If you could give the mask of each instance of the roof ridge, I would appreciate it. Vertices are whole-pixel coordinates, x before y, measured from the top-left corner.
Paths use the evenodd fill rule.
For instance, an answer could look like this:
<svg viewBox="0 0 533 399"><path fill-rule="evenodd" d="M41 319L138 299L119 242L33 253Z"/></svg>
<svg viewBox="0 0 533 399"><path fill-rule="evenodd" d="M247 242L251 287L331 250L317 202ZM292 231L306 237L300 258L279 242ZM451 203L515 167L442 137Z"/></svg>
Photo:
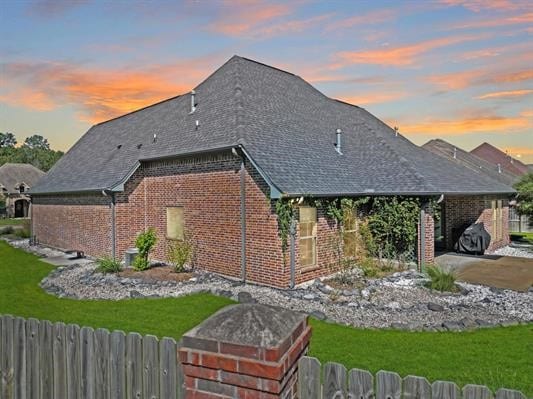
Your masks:
<svg viewBox="0 0 533 399"><path fill-rule="evenodd" d="M273 69L296 77L300 77L299 76L293 73L274 66L263 63L249 58L236 55L235 55L231 58L237 58L251 62L259 65Z"/></svg>

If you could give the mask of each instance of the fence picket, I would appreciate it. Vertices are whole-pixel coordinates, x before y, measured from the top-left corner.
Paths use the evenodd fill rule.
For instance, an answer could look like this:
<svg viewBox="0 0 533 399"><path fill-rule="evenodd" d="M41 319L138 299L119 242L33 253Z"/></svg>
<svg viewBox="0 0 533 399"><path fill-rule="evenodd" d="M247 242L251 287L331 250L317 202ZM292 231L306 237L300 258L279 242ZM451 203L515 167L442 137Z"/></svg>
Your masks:
<svg viewBox="0 0 533 399"><path fill-rule="evenodd" d="M101 399L95 397L95 373L94 350L94 330L89 327L82 327L80 331L80 397L86 399Z"/></svg>
<svg viewBox="0 0 533 399"><path fill-rule="evenodd" d="M463 395L463 399L492 399L493 395L491 391L485 386L469 384L469 385L464 386L462 391Z"/></svg>
<svg viewBox="0 0 533 399"><path fill-rule="evenodd" d="M431 386L427 379L421 377L413 376L406 376L403 381L403 399L416 399L431 398Z"/></svg>
<svg viewBox="0 0 533 399"><path fill-rule="evenodd" d="M95 397L99 399L105 399L109 398L109 355L109 349L110 351L109 342L110 334L108 330L104 329L97 329L94 334L95 350L94 360L95 366Z"/></svg>
<svg viewBox="0 0 533 399"><path fill-rule="evenodd" d="M401 393L401 377L396 373L385 371L379 371L376 375L376 399L400 399Z"/></svg>
<svg viewBox="0 0 533 399"><path fill-rule="evenodd" d="M358 369L353 369L349 372L348 385L348 392L351 398L358 399L374 399L374 388L373 377L371 373L367 371Z"/></svg>
<svg viewBox="0 0 533 399"><path fill-rule="evenodd" d="M54 398L67 398L66 380L67 376L66 369L66 327L64 323L57 323L53 325L53 378L53 386Z"/></svg>
<svg viewBox="0 0 533 399"><path fill-rule="evenodd" d="M164 338L159 342L160 350L160 355L159 357L160 361L159 368L160 390L160 397L163 399L176 399L176 392L177 386L176 375L177 352L175 340L170 338Z"/></svg>
<svg viewBox="0 0 533 399"><path fill-rule="evenodd" d="M501 388L496 392L496 396L495 399L526 399L526 396L520 392L519 391Z"/></svg>
<svg viewBox="0 0 533 399"><path fill-rule="evenodd" d="M432 399L460 399L461 395L460 396L460 391L456 384L452 382L442 381L437 381L432 384Z"/></svg>
<svg viewBox="0 0 533 399"><path fill-rule="evenodd" d="M4 316L1 321L0 330L1 335L0 338L0 392L4 398L11 398L13 394L14 386L13 376L14 372L13 365L13 316Z"/></svg>
<svg viewBox="0 0 533 399"><path fill-rule="evenodd" d="M110 355L109 366L110 376L109 380L110 386L110 399L126 399L126 350L125 343L126 337L123 331L114 331L110 337Z"/></svg>
<svg viewBox="0 0 533 399"><path fill-rule="evenodd" d="M127 399L137 399L142 397L142 337L136 333L129 333L126 338L126 371Z"/></svg>
<svg viewBox="0 0 533 399"><path fill-rule="evenodd" d="M323 399L344 399L346 396L346 378L347 372L346 368L342 365L337 363L327 362L324 368L324 378L323 395Z"/></svg>
<svg viewBox="0 0 533 399"><path fill-rule="evenodd" d="M143 373L143 397L147 399L155 399L159 398L159 372L158 374L159 358L158 341L156 337L151 335L148 335L143 338Z"/></svg>
<svg viewBox="0 0 533 399"><path fill-rule="evenodd" d="M27 380L26 391L26 397L29 399L40 399L40 364L39 341L39 321L35 319L31 318L27 320L26 337L26 376Z"/></svg>
<svg viewBox="0 0 533 399"><path fill-rule="evenodd" d="M70 324L66 326L66 373L67 377L66 398L71 399L75 399L79 397L80 379L80 327L76 325Z"/></svg>
<svg viewBox="0 0 533 399"><path fill-rule="evenodd" d="M13 395L13 399L26 399L26 321L22 318L14 318L13 331L14 342L13 353L14 384Z"/></svg>
<svg viewBox="0 0 533 399"><path fill-rule="evenodd" d="M320 376L321 370L321 365L318 359L310 357L303 357L299 360L298 367L298 391L300 399L321 399L321 380Z"/></svg>

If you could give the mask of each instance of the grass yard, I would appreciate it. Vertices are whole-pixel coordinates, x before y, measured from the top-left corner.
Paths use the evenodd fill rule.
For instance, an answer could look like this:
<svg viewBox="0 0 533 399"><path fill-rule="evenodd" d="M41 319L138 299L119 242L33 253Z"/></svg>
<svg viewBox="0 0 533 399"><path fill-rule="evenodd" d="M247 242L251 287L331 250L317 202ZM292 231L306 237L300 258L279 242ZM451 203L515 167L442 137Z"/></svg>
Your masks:
<svg viewBox="0 0 533 399"><path fill-rule="evenodd" d="M9 226L9 225L13 226L18 225L22 225L26 219L12 219L6 218L8 219L1 219L0 217L0 227L5 226Z"/></svg>
<svg viewBox="0 0 533 399"><path fill-rule="evenodd" d="M374 372L385 369L398 372L402 376L410 374L424 376L431 380L450 380L462 385L469 383L483 384L495 389L503 386L521 390L528 396L533 395L533 385L531 377L533 373L533 325L492 329L463 333L413 333L398 331L356 329L312 320L314 330L310 353L322 362L335 361L345 364L347 368L359 367ZM220 308L233 302L227 299L204 294L172 299L134 299L118 301L80 301L56 298L43 292L38 286L39 281L52 270L53 266L39 261L37 257L15 249L0 240L0 314L6 314L79 324L85 326L99 327L172 337L179 339L182 334L199 323Z"/></svg>
<svg viewBox="0 0 533 399"><path fill-rule="evenodd" d="M533 233L522 233L514 232L509 234L512 241L517 241L519 242L533 245Z"/></svg>

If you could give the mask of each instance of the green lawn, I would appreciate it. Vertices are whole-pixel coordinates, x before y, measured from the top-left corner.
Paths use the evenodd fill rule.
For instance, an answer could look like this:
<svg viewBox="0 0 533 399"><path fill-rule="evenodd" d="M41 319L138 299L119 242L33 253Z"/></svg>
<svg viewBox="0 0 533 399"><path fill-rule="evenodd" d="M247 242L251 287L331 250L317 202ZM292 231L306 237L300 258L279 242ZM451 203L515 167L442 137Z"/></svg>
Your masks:
<svg viewBox="0 0 533 399"><path fill-rule="evenodd" d="M23 224L26 219L11 219L7 218L9 219L0 219L0 227L2 226L15 225L19 225Z"/></svg>
<svg viewBox="0 0 533 399"><path fill-rule="evenodd" d="M512 232L510 235L512 241L516 241L524 243L532 244L533 246L533 233L525 233Z"/></svg>
<svg viewBox="0 0 533 399"><path fill-rule="evenodd" d="M359 367L375 372L382 369L398 372L402 376L413 374L427 377L430 381L439 380L450 380L462 385L469 383L483 384L495 389L503 386L521 390L528 396L533 395L533 385L529 376L533 375L533 325L483 330L464 333L414 333L395 331L357 329L311 320L314 329L310 354L317 357L321 362L336 361L345 364L348 368ZM0 313L99 327L172 337L179 339L181 335L220 308L232 302L228 299L204 294L172 299L137 299L117 301L80 301L56 298L43 292L38 286L38 282L54 268L34 256L10 247L0 240Z"/></svg>

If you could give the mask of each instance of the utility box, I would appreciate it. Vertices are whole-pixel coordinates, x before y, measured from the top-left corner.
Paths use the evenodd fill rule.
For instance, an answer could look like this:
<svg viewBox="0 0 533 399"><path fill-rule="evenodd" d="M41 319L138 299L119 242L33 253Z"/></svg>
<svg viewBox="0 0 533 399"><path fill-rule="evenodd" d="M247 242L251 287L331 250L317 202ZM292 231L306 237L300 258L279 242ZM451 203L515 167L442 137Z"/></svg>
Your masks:
<svg viewBox="0 0 533 399"><path fill-rule="evenodd" d="M125 253L125 266L128 267L132 266L134 263L135 259L139 254L139 252L137 248L129 248Z"/></svg>

